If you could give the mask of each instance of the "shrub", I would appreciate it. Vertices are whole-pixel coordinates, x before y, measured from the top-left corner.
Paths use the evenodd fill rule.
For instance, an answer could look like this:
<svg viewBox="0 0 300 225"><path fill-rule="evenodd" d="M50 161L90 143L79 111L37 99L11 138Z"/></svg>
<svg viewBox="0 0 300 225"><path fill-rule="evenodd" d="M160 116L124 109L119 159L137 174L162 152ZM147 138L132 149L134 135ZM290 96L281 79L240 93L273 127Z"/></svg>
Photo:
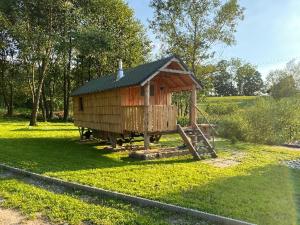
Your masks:
<svg viewBox="0 0 300 225"><path fill-rule="evenodd" d="M238 140L244 140L244 136L245 120L238 114L233 114L235 115L230 115L226 117L222 118L224 119L220 121L217 127L219 135L222 137L229 139L234 143Z"/></svg>
<svg viewBox="0 0 300 225"><path fill-rule="evenodd" d="M180 117L177 119L177 123L184 127L189 125L189 118L187 117Z"/></svg>
<svg viewBox="0 0 300 225"><path fill-rule="evenodd" d="M256 143L271 144L282 144L290 141L291 137L296 140L300 138L300 100L295 98L288 98L278 101L271 99L260 99L251 107L247 109L226 117L219 123L219 133L224 137L232 140L237 139ZM295 131L292 133L289 131Z"/></svg>
<svg viewBox="0 0 300 225"><path fill-rule="evenodd" d="M247 125L246 130L246 140L252 142L270 144L281 144L290 141L289 129L297 129L300 125L300 100L295 98L286 98L278 101L272 99L266 100L262 99L257 101L256 105L252 107L248 110L244 112L244 117L246 121ZM296 136L293 138L297 138Z"/></svg>
<svg viewBox="0 0 300 225"><path fill-rule="evenodd" d="M207 105L206 109L205 111L209 114L224 115L231 114L237 111L238 109L238 105L233 103L221 103L217 104L211 104Z"/></svg>

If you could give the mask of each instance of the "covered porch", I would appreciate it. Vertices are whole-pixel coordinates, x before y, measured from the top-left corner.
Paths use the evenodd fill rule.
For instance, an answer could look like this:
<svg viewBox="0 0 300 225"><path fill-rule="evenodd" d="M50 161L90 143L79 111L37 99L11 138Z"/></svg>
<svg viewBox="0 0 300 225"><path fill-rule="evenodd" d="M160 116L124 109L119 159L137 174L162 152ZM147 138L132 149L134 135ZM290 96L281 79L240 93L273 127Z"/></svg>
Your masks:
<svg viewBox="0 0 300 225"><path fill-rule="evenodd" d="M186 91L191 92L190 106L196 106L197 90L201 88L195 77L187 70L175 59L174 59L157 71L140 85L138 86L126 88L121 91L122 99L122 111L121 109L122 126L123 132L132 131L144 134L144 148L149 150L149 136L157 133L164 133L177 132L177 107L172 104L172 93ZM190 112L190 124L196 123L196 111L195 107L191 107Z"/></svg>

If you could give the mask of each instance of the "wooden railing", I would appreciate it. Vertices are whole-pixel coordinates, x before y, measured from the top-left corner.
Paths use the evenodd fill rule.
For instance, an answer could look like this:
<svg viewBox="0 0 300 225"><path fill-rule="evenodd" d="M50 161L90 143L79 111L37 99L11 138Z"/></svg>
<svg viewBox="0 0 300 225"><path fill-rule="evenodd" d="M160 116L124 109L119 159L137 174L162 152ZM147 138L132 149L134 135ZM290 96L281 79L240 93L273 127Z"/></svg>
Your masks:
<svg viewBox="0 0 300 225"><path fill-rule="evenodd" d="M176 106L170 105L151 105L148 107L149 113L148 132L157 132L172 131L177 129L176 124L177 126L177 110ZM145 106L122 106L121 112L122 124L122 129L125 131L131 131L143 133L144 129L144 114Z"/></svg>
<svg viewBox="0 0 300 225"><path fill-rule="evenodd" d="M219 134L218 133L214 127L202 111L195 105L194 104L195 109L199 112L204 120L207 124L211 131L210 136L211 134L212 141L212 145L214 149L215 147L215 136Z"/></svg>
<svg viewBox="0 0 300 225"><path fill-rule="evenodd" d="M199 112L206 122L215 135L218 135L218 133L214 127L212 125L208 119L202 111L195 105L194 106L198 112Z"/></svg>

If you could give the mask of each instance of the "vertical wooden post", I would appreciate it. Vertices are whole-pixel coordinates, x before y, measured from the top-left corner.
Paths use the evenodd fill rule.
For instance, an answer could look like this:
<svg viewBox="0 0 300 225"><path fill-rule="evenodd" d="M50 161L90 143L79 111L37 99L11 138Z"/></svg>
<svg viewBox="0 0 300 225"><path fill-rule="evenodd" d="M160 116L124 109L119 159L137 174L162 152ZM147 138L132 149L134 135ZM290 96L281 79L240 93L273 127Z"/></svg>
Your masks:
<svg viewBox="0 0 300 225"><path fill-rule="evenodd" d="M149 144L150 142L148 133L149 119L149 113L150 95L150 82L147 82L144 87L144 146L145 150L148 150L149 148Z"/></svg>
<svg viewBox="0 0 300 225"><path fill-rule="evenodd" d="M194 84L192 89L191 96L191 100L190 104L191 102L190 109L190 122L193 127L194 122L195 123L197 123L197 112L195 106L196 104L197 106L197 90L195 85Z"/></svg>

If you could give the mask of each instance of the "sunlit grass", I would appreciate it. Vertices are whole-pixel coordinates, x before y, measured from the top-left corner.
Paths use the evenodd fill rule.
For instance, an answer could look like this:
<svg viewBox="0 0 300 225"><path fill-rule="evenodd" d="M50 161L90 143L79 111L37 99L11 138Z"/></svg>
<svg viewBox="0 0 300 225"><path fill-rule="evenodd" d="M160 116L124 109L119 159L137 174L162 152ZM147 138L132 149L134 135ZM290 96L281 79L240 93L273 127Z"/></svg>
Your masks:
<svg viewBox="0 0 300 225"><path fill-rule="evenodd" d="M281 164L282 160L300 158L300 152L292 151L282 147L258 145L242 143L231 145L226 140L218 141L217 146L219 159L231 159L237 152L240 157L233 159L241 162L222 168L215 165L208 160L202 161L194 161L191 156L185 156L149 161L141 161L128 158L128 152L111 152L96 144L79 144L78 139L78 130L70 123L41 123L37 128L28 128L28 121L8 121L2 120L0 127L0 161L5 163L63 179L73 181L143 197L162 201L248 221L260 224L296 224L296 209L294 199L294 190L289 173L289 169ZM164 146L176 145L182 143L178 135L165 135L160 142Z"/></svg>

